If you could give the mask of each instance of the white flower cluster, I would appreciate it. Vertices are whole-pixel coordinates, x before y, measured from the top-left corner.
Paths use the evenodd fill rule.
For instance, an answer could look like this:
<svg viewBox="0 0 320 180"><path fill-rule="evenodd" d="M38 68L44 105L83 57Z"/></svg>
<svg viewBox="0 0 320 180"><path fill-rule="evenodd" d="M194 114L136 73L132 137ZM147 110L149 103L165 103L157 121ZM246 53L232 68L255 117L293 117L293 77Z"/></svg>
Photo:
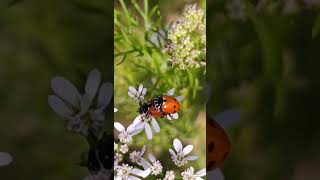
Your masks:
<svg viewBox="0 0 320 180"><path fill-rule="evenodd" d="M164 167L160 161L155 156L151 154L146 155L146 145L143 146L141 150L130 150L129 146L134 142L134 137L144 129L146 134L149 139L152 139L151 125L153 127L154 131L158 133L160 132L160 128L155 118L146 117L146 116L140 113L127 128L117 121L113 124L118 133L114 143L114 180L136 180L149 178L151 175L153 180L154 179L161 177L162 180L174 180L180 174L179 178L185 180L201 180L206 173L205 168L195 173L193 167L190 167L179 173L169 170L164 171ZM184 147L179 139L174 139L173 144L173 150L169 148L169 154L171 154L171 159L179 169L180 168L188 163L188 161L193 161L197 159L197 156L187 156L193 149L193 145L188 145ZM139 97L138 104L144 97L146 90L141 84L137 90L130 85L129 91L134 93L128 93L130 97L134 98ZM173 95L173 90L169 90L170 94ZM141 91L144 91L143 95L141 97Z"/></svg>
<svg viewBox="0 0 320 180"><path fill-rule="evenodd" d="M196 4L192 5L188 5L185 9L181 18L175 22L173 24L168 31L168 42L166 46L165 50L170 56L169 62L173 65L175 65L182 69L191 68L189 67L196 68L206 66L205 56L206 52L206 19L204 11L200 8L197 8Z"/></svg>

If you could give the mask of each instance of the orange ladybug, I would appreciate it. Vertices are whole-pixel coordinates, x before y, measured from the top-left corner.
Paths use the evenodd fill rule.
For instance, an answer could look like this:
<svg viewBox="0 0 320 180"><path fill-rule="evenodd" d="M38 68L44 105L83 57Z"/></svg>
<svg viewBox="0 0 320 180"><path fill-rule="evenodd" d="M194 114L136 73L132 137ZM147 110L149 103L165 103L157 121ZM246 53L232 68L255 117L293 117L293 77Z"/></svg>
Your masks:
<svg viewBox="0 0 320 180"><path fill-rule="evenodd" d="M169 114L173 114L177 113L180 109L180 104L178 100L175 97L171 96L166 95L162 96L163 101L162 106L162 112L164 112Z"/></svg>
<svg viewBox="0 0 320 180"><path fill-rule="evenodd" d="M224 178L223 174L220 169L220 168L230 153L231 143L229 138L224 129L229 127L236 123L240 120L240 111L235 109L229 109L214 116L214 118L210 117L207 117L207 130L206 128L207 144L207 179L223 180Z"/></svg>
<svg viewBox="0 0 320 180"><path fill-rule="evenodd" d="M209 170L213 170L217 168L222 167L221 166L229 154L230 153L231 145L230 141L227 135L224 130L213 118L207 117L207 124L206 135L207 139L206 141L207 147L206 152L207 150L206 156L207 154L207 167Z"/></svg>
<svg viewBox="0 0 320 180"><path fill-rule="evenodd" d="M139 110L137 111L141 114L146 114L156 118L162 118L168 115L175 114L180 110L180 104L178 100L174 97L169 95L162 95L164 96L159 96L153 99L152 99L145 103L141 104Z"/></svg>

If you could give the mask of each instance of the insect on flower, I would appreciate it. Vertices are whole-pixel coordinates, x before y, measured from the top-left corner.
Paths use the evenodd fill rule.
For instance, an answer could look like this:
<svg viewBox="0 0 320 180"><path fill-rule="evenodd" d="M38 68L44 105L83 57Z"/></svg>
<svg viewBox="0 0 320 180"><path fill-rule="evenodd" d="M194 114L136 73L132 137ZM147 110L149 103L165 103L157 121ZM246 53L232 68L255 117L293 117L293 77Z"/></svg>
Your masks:
<svg viewBox="0 0 320 180"><path fill-rule="evenodd" d="M180 109L180 103L182 99L182 96L175 97L173 96L174 92L174 89L170 89L167 93L168 94L164 95L157 96L149 100L145 101L144 100L144 96L146 95L147 89L142 86L144 85L140 84L137 90L133 86L129 86L128 95L132 98L138 103L140 107L139 107L138 111L141 115L145 115L146 117L159 118L167 118L168 120L177 119L178 119L178 113Z"/></svg>

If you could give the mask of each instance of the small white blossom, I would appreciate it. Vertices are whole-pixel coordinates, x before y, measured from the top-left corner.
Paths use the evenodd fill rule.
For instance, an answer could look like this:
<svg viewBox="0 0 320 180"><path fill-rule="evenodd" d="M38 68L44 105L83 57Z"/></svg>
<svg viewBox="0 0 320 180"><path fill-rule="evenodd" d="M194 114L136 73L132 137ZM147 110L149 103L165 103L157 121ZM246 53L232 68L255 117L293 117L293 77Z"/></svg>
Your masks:
<svg viewBox="0 0 320 180"><path fill-rule="evenodd" d="M144 129L148 139L152 139L153 136L150 124L151 124L155 132L158 133L160 132L160 128L155 118L151 117L147 117L144 115L138 115L135 119L133 123L134 127L135 127L135 131L139 132Z"/></svg>
<svg viewBox="0 0 320 180"><path fill-rule="evenodd" d="M145 169L149 169L151 170L151 174L154 175L159 175L162 171L163 168L159 160L156 159L152 154L148 154L148 155L150 162L150 163L145 160L146 159L142 159L141 164L144 168Z"/></svg>
<svg viewBox="0 0 320 180"><path fill-rule="evenodd" d="M144 100L144 97L147 91L147 89L143 87L143 84L140 84L138 88L139 89L135 89L133 86L129 86L128 95L132 98L138 103L139 103Z"/></svg>
<svg viewBox="0 0 320 180"><path fill-rule="evenodd" d="M120 150L121 153L126 154L129 150L129 148L127 144L123 144L125 145L121 145Z"/></svg>
<svg viewBox="0 0 320 180"><path fill-rule="evenodd" d="M200 170L194 174L194 169L195 168L191 167L189 168L183 172L181 173L183 180L203 180L203 178L200 178L206 175L206 170L205 168Z"/></svg>
<svg viewBox="0 0 320 180"><path fill-rule="evenodd" d="M185 156L187 155L193 150L193 146L191 145L187 145L187 146L183 148L181 141L178 139L174 139L173 144L174 148L176 151L176 152L171 149L169 149L170 154L172 155L171 157L174 163L179 167L183 166L184 165L189 161L192 161L197 159L199 157L195 156Z"/></svg>
<svg viewBox="0 0 320 180"><path fill-rule="evenodd" d="M134 151L130 153L130 158L131 162L140 164L140 163L143 158L144 153L145 153L146 148L145 144L142 149L140 150L142 151Z"/></svg>
<svg viewBox="0 0 320 180"><path fill-rule="evenodd" d="M133 124L128 126L127 131L124 126L118 122L115 122L114 125L115 129L119 132L118 138L119 137L120 142L126 144L132 141L132 136L136 134L136 129L135 129Z"/></svg>
<svg viewBox="0 0 320 180"><path fill-rule="evenodd" d="M121 164L123 165L119 166L115 169L116 173L114 179L117 180L137 180L141 179L138 177L145 178L151 173L150 169L145 170L141 170L128 165L129 164Z"/></svg>
<svg viewBox="0 0 320 180"><path fill-rule="evenodd" d="M163 180L174 180L175 178L174 171L166 171L166 172L165 176Z"/></svg>
<svg viewBox="0 0 320 180"><path fill-rule="evenodd" d="M114 160L118 162L122 161L123 157L123 155L122 154L117 152L116 154L115 152Z"/></svg>

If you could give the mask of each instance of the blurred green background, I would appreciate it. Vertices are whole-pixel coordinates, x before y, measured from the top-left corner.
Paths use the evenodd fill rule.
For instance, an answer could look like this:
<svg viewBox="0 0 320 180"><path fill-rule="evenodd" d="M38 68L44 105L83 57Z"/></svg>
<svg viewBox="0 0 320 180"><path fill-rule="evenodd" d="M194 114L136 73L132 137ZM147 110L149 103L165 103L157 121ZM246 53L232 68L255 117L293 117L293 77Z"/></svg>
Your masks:
<svg viewBox="0 0 320 180"><path fill-rule="evenodd" d="M182 13L186 5L197 3L198 6L205 9L205 1L147 1L149 9L144 15L140 15L137 6L144 11L145 1L137 1L136 5L128 1L121 1L115 1L115 21L114 32L115 36L114 51L115 55L114 69L115 73L114 78L115 97L114 95L115 107L119 110L115 115L115 121L119 122L127 126L132 123L134 119L138 114L139 105L132 99L128 95L128 87L133 85L136 89L141 82L148 89L145 97L146 101L156 96L166 94L171 88L175 88L175 92L174 96L183 96L178 119L170 121L166 119L157 119L161 130L159 134L153 133L154 136L152 140L148 140L144 131L133 137L132 149L141 149L143 145L147 145L147 152L155 155L160 161L164 168L164 172L167 170L176 169L172 161L168 149L173 147L173 141L176 137L181 140L184 146L192 143L195 147L191 154L199 156L198 160L190 163L181 168L181 172L191 165L197 170L205 168L205 128L205 81L206 77L205 72L205 68L182 70L177 67L172 67L168 62L169 56L161 50L165 48L164 44L167 38L160 35L167 29L171 23L178 20ZM153 41L158 37L160 41Z"/></svg>
<svg viewBox="0 0 320 180"><path fill-rule="evenodd" d="M222 169L227 180L264 180L277 179L282 180L286 179L295 180L315 180L320 179L320 150L319 94L320 90L319 69L320 38L319 33L320 20L319 1L231 1L207 1L207 53L208 71L207 82L212 86L212 96L207 107L207 114L215 114L223 110L233 107L239 108L242 113L241 121L227 130L232 142L232 152Z"/></svg>
<svg viewBox="0 0 320 180"><path fill-rule="evenodd" d="M49 107L47 103L47 96L52 93L50 86L50 81L54 76L61 75L75 84L81 93L83 90L87 74L91 69L96 68L101 71L105 81L113 82L113 70L112 58L113 36L112 31L113 21L112 16L113 8L108 1L93 0L89 2L84 0L67 1L57 0L32 0L20 1L8 7L9 1L0 1L0 124L0 151L9 152L15 160L8 166L0 168L0 180L29 179L53 180L62 179L79 179L88 174L87 170L77 165L80 160L80 154L88 149L85 139L77 135L66 132L64 128L64 120L56 115ZM107 120L113 122L113 106L108 109L109 114Z"/></svg>

